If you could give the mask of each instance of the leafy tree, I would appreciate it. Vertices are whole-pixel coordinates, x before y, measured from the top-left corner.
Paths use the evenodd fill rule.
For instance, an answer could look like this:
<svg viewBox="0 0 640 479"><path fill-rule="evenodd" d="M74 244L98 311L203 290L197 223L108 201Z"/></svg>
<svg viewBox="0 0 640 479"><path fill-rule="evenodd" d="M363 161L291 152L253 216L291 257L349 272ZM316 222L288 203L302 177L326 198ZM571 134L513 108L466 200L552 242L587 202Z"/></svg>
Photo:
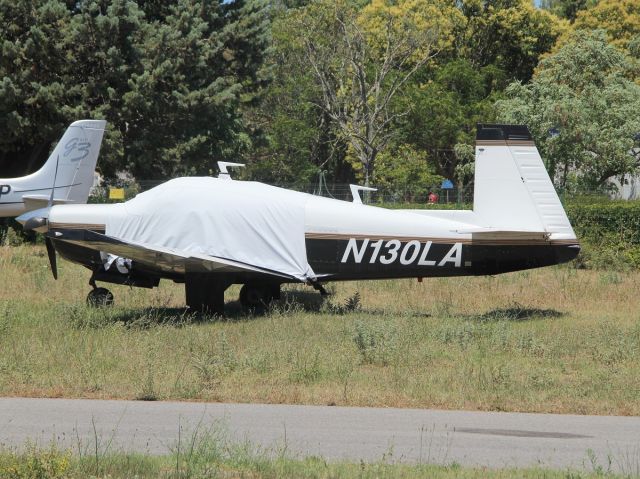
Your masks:
<svg viewBox="0 0 640 479"><path fill-rule="evenodd" d="M393 134L390 127L399 114L391 109L393 97L401 91L411 76L435 54L434 48L440 43L442 23L439 18L429 17L429 28L425 27L423 16L415 13L422 10L409 1L389 5L383 2L373 2L370 6L373 10L364 9L360 15L350 4L322 2L312 4L293 20L299 32L303 55L300 61L311 69L322 96L316 105L329 117L358 160L366 185L373 174L376 157L388 144ZM434 14L440 12L429 2L423 0L420 4Z"/></svg>
<svg viewBox="0 0 640 479"><path fill-rule="evenodd" d="M632 62L608 42L604 31L591 32L578 30L569 42L556 53L541 61L540 70L530 84L512 83L507 90L508 99L497 102L500 115L504 121L528 124L546 162L550 175L560 187L571 186L570 182L590 188L602 186L609 177L635 172L638 166L636 160L630 153L640 128L640 120L637 114L640 109L640 86L624 77L628 70L633 67Z"/></svg>
<svg viewBox="0 0 640 479"><path fill-rule="evenodd" d="M549 50L566 25L550 13L533 8L529 0L462 0L456 3L445 0L404 0L400 2L376 0L370 2L317 0L312 2L279 1L273 9L273 47L268 59L274 78L261 107L252 111L252 121L264 134L265 141L253 156L249 173L252 177L282 182L307 183L323 169L333 181L346 182L365 177L367 159L362 157L350 139L366 138L366 125L374 125L378 132L378 146L368 151L375 154L371 167L374 183L401 184L391 178L393 169L403 170L404 157L418 158L438 174L467 182L470 175L457 173L470 168L469 157L455 153L473 142L476 122L494 119L493 104L511 79L529 80L541 54ZM375 76L383 64L388 38L400 37L417 44L416 32L433 34L431 58L420 57L426 52L419 49L407 56L404 63L389 71L381 81ZM382 93L411 70L411 75L387 102L385 111L371 124L374 115L367 116L376 100L366 94L376 91L376 81ZM330 100L339 107L330 115L323 94L337 92ZM309 55L321 66L319 73L311 67ZM384 156L379 172L375 164L380 153ZM421 175L408 175L419 185ZM393 155L401 151L412 151L411 155ZM349 119L340 123L339 116Z"/></svg>
<svg viewBox="0 0 640 479"><path fill-rule="evenodd" d="M597 3L597 0L543 0L540 5L541 7L549 10L558 16L570 20L571 22L575 21L577 14L581 11Z"/></svg>
<svg viewBox="0 0 640 479"><path fill-rule="evenodd" d="M528 0L463 0L456 3L458 14L454 16L454 27L452 31L451 48L443 48L435 59L436 64L427 66L418 71L405 96L398 99L398 110L409 112L394 125L400 133L401 140L426 153L438 174L458 182L459 189L474 177L467 172L473 169L473 161L461 153L474 143L476 123L493 121L495 117L494 104L511 80L528 81L541 55L549 51L567 25L548 12L534 8Z"/></svg>
<svg viewBox="0 0 640 479"><path fill-rule="evenodd" d="M17 2L0 0L0 30L3 40L0 62L0 124L4 133L0 143L0 160L5 171L18 175L35 168L68 123L81 117L106 118L109 126L99 165L108 176L125 168L140 178L162 178L178 174L209 173L216 160L234 157L251 144L251 134L245 127L242 114L245 107L254 103L269 78L262 67L263 57L269 42L267 8L260 0L241 0L225 3L183 0L169 3L122 0L90 0L79 2L48 0Z"/></svg>
<svg viewBox="0 0 640 479"><path fill-rule="evenodd" d="M478 68L493 65L507 73L511 78L523 81L529 81L541 55L550 51L558 38L567 28L566 22L560 20L548 11L535 8L530 0L459 0L458 4L463 17L457 24L455 35L456 57L462 57Z"/></svg>
<svg viewBox="0 0 640 479"><path fill-rule="evenodd" d="M67 122L67 112L72 104L67 94L66 74L68 67L64 26L69 24L71 14L64 2L54 0L35 2L20 2L0 0L0 29L2 41L2 52L0 59L0 154L3 176L18 176L29 170L34 170L47 154L50 143L60 136Z"/></svg>
<svg viewBox="0 0 640 479"><path fill-rule="evenodd" d="M344 143L335 136L333 124L324 112L315 106L320 100L320 93L317 88L314 77L307 65L299 61L302 56L302 46L299 41L299 33L290 18L298 13L282 8L273 13L272 28L272 44L265 62L272 75L273 80L258 107L249 110L250 122L263 140L252 153L247 170L247 176L277 184L307 185L313 182L321 171L327 171L334 181L349 182L352 178L351 166L344 161L345 153Z"/></svg>
<svg viewBox="0 0 640 479"><path fill-rule="evenodd" d="M594 7L579 12L576 18L575 25L575 29L603 29L607 32L607 36L611 43L620 48L628 50L630 44L634 39L640 35L640 3L636 0L600 0Z"/></svg>
<svg viewBox="0 0 640 479"><path fill-rule="evenodd" d="M427 193L429 188L439 185L442 181L442 177L433 173L429 163L425 159L424 153L406 145L393 146L379 154L376 167L375 186L386 190L401 191L405 193L403 200L410 201L415 199L415 195Z"/></svg>
<svg viewBox="0 0 640 479"><path fill-rule="evenodd" d="M398 123L401 133L401 140L427 153L434 164L435 171L441 176L451 179L468 179L455 173L461 158L455 151L456 144L473 144L475 137L476 122L490 122L494 117L493 105L497 96L507 83L505 74L499 69L493 66L477 69L467 60L460 59L449 62L438 69L431 80L423 84L413 84L407 94L401 101L408 114Z"/></svg>

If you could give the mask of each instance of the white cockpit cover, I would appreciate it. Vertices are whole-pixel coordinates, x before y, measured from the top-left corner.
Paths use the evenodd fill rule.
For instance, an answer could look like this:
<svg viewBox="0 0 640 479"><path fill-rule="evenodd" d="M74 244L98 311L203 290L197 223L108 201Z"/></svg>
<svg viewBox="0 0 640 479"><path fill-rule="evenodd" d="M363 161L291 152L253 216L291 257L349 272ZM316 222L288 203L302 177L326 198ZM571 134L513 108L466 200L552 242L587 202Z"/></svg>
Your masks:
<svg viewBox="0 0 640 479"><path fill-rule="evenodd" d="M316 278L307 261L305 242L305 212L306 194L285 190L260 183L228 180L205 177L188 177L171 180L137 196L122 205L122 210L107 221L106 235L146 247L173 251L181 255L212 256L236 261L288 275L303 281Z"/></svg>

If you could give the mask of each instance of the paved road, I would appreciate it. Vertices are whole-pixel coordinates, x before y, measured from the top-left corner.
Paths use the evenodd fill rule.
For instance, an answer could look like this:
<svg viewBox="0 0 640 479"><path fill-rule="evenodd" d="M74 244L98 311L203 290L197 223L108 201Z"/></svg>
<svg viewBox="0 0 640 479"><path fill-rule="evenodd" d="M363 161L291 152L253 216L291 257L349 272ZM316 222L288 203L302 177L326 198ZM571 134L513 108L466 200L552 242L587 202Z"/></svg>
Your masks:
<svg viewBox="0 0 640 479"><path fill-rule="evenodd" d="M7 398L0 400L0 444L11 447L19 447L29 440L45 445L54 440L62 447L92 451L97 437L99 449L115 451L135 451L153 454L165 454L192 437L195 431L203 432L212 427L218 431L224 431L230 441L249 441L255 445L275 452L283 449L295 456L319 455L331 460L374 461L384 459L392 461L441 463L496 467L542 465L557 468L571 467L590 470L593 466L589 451L596 455L596 466L608 467L610 460L612 470L640 475L640 418L428 410L406 409L200 403L152 402Z"/></svg>

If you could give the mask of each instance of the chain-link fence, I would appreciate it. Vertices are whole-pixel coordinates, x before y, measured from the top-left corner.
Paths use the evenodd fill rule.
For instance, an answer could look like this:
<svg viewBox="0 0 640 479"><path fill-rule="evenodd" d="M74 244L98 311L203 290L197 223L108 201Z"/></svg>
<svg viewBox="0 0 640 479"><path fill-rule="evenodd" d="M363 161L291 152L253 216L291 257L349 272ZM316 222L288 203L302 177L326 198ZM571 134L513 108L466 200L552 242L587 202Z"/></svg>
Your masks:
<svg viewBox="0 0 640 479"><path fill-rule="evenodd" d="M375 204L469 204L473 202L473 187L444 189L439 186L431 187L409 188L379 188L375 191L361 191L360 195L364 203ZM352 200L350 184L326 183L319 184L276 185L284 188L330 198L348 201ZM159 180L141 180L134 184L123 187L125 199L130 199L138 193L154 187L164 182ZM114 196L113 191L120 188L99 187L93 189L91 202L102 202L109 201L110 197L115 201L119 201Z"/></svg>
<svg viewBox="0 0 640 479"><path fill-rule="evenodd" d="M373 204L398 205L406 204L417 205L437 204L444 205L472 205L474 189L472 184L466 187L446 189L440 185L406 188L379 188L375 191L361 191L360 195L364 203ZM121 188L99 187L93 190L90 201L94 203L122 201L122 196L126 199L130 199L138 193L152 188L164 182L163 180L140 180ZM350 185L342 183L329 183L323 181L312 184L287 184L275 185L280 187L325 197L348 201L352 200ZM557 191L562 200L590 203L615 199L636 199L620 194L616 194L612 191ZM114 189L122 190L119 195L112 194ZM504 201L511 201L505 191Z"/></svg>

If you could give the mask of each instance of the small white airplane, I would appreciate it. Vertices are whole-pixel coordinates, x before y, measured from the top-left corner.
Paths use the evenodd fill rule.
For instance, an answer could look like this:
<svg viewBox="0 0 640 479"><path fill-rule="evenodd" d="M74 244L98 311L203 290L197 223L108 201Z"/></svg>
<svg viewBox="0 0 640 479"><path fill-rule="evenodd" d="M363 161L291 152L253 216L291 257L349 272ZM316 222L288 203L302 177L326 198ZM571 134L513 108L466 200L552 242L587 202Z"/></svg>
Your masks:
<svg viewBox="0 0 640 479"><path fill-rule="evenodd" d="M478 125L476 147L474 210L390 210L361 203L357 186L353 188L354 202L324 198L255 182L235 181L229 178L226 163L221 163L219 178L178 177L122 203L105 205L58 205L19 217L28 229L47 229L47 243L52 269L56 277L56 253L91 270L92 291L87 299L92 303L111 304L113 295L95 284L99 281L154 288L162 278L185 284L187 306L197 309L223 313L225 290L232 284L243 284L239 299L244 306L259 307L278 297L282 283L304 282L324 293L323 284L330 281L472 275L488 275L558 264L574 259L581 248L527 128L513 125Z"/></svg>
<svg viewBox="0 0 640 479"><path fill-rule="evenodd" d="M86 203L94 178L94 173L106 123L102 120L80 120L70 125L43 166L38 171L23 177L7 179L0 179L0 217L15 217L27 212L45 207L49 204Z"/></svg>

